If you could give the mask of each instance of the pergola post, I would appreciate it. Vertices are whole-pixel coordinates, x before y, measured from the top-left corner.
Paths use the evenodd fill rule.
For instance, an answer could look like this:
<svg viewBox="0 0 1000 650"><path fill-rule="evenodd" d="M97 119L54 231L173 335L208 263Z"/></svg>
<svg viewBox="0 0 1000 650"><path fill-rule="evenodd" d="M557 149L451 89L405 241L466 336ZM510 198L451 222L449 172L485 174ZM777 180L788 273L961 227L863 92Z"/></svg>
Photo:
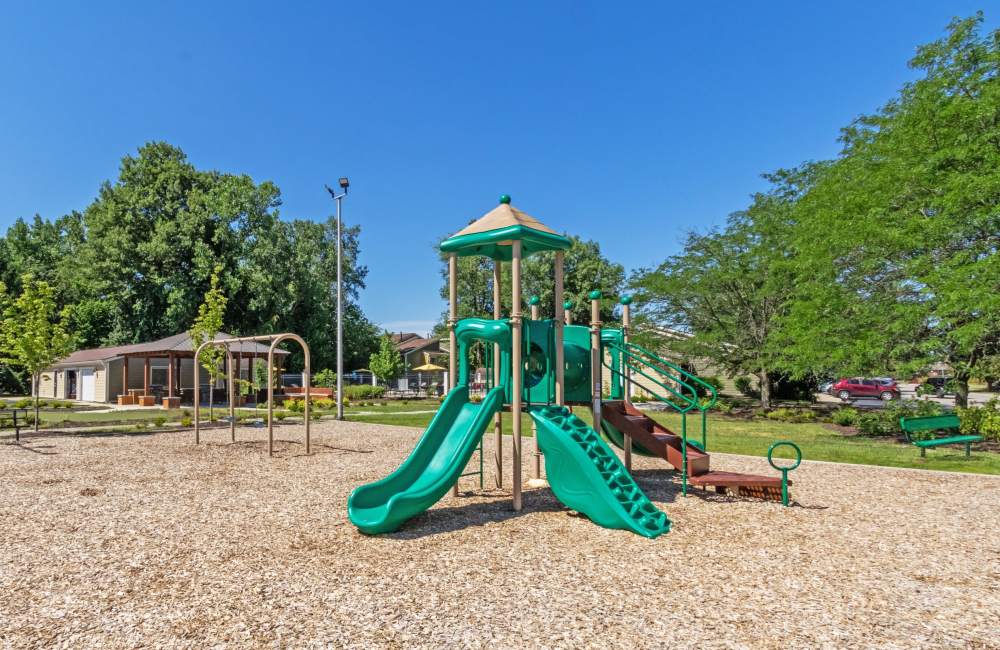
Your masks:
<svg viewBox="0 0 1000 650"><path fill-rule="evenodd" d="M555 352L555 403L560 406L565 405L564 384L564 334L563 330L565 318L563 300L564 286L563 269L564 251L556 251L554 258L554 309L553 328Z"/></svg>
<svg viewBox="0 0 1000 650"><path fill-rule="evenodd" d="M502 408L495 415L494 435L495 445L495 482L497 489L502 488L503 476L503 446L502 423ZM493 318L499 321L502 317L502 262L497 258L493 264ZM501 366L500 362L501 348L499 344L494 344L493 365L493 387L499 386L501 381Z"/></svg>
<svg viewBox="0 0 1000 650"><path fill-rule="evenodd" d="M236 442L235 431L235 424L236 420L235 413L235 391L233 357L228 343L225 347L228 372L227 375L227 390L229 394L229 412L230 424L231 442Z"/></svg>
<svg viewBox="0 0 1000 650"><path fill-rule="evenodd" d="M150 389L150 357L146 356L144 359L143 391L143 396L148 396Z"/></svg>
<svg viewBox="0 0 1000 650"><path fill-rule="evenodd" d="M123 382L121 397L125 397L130 396L128 382L129 384L129 357L123 355L122 384ZM128 404L128 399L120 399L119 404Z"/></svg>
<svg viewBox="0 0 1000 650"><path fill-rule="evenodd" d="M623 296L620 301L622 308L622 328L623 348L627 350L629 339L629 333L631 325L631 305L632 299L628 296ZM631 392L630 369L624 354L621 354L620 368L622 372L623 394L623 398L626 403L631 403ZM627 470L631 472L632 458L632 442L631 437L626 430L623 434L624 463Z"/></svg>
<svg viewBox="0 0 1000 650"><path fill-rule="evenodd" d="M521 420L523 373L522 362L521 264L522 246L521 240L513 240L512 245L512 295L511 316L512 338L512 396L513 458L512 479L513 509L519 512L522 508L521 479L522 470L521 449Z"/></svg>
<svg viewBox="0 0 1000 650"><path fill-rule="evenodd" d="M449 338L449 372L448 387L449 391L457 385L458 350L455 329L457 321L457 255L453 253L448 257L449 277L449 316L448 320ZM458 478L452 487L452 495L457 497L459 493Z"/></svg>
<svg viewBox="0 0 1000 650"><path fill-rule="evenodd" d="M168 393L167 395L170 400L174 397L174 384L175 380L174 361L174 354L169 352L168 359L168 371L167 375Z"/></svg>

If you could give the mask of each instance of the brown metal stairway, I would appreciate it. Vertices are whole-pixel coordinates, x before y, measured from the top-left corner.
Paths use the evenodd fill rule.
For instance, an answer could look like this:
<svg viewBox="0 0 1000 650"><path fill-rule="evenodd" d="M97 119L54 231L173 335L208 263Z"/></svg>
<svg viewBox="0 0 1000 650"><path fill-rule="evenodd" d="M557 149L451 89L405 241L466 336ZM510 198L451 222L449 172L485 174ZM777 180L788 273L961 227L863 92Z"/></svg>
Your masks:
<svg viewBox="0 0 1000 650"><path fill-rule="evenodd" d="M602 418L620 432L630 436L637 451L662 458L677 470L682 471L684 463L683 439L625 401L602 401ZM721 471L711 471L710 466L710 455L689 440L687 444L687 471L689 484L703 487L714 486L717 492L724 493L731 492L737 495L781 501L781 477L776 477Z"/></svg>

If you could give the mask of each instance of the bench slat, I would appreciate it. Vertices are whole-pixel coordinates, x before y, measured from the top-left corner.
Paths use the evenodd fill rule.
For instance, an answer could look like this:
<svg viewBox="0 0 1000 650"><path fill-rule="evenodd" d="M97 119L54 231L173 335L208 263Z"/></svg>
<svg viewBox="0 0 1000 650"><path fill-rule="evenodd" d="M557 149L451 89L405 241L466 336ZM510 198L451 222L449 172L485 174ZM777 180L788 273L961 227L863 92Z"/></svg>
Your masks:
<svg viewBox="0 0 1000 650"><path fill-rule="evenodd" d="M913 432L943 429L956 429L960 427L960 421L958 415L942 415L940 416L917 417L907 418L900 418L900 423L901 427L904 431Z"/></svg>
<svg viewBox="0 0 1000 650"><path fill-rule="evenodd" d="M982 436L970 435L964 436L956 436L938 439L914 441L913 444L918 447L933 447L942 445L958 443L977 442L982 440Z"/></svg>

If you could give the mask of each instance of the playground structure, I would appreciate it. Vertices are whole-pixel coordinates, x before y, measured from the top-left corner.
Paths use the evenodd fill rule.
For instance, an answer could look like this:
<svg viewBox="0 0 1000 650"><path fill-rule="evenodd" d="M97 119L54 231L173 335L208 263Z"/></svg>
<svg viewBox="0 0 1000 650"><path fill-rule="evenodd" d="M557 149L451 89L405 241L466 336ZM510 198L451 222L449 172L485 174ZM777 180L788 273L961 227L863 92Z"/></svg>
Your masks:
<svg viewBox="0 0 1000 650"><path fill-rule="evenodd" d="M232 443L236 441L235 428L236 424L235 407L235 380L233 370L234 366L231 346L245 342L269 342L267 362L267 413L266 422L268 434L268 456L274 456L273 420L275 371L274 363L275 349L283 341L294 340L301 346L304 356L304 405L305 451L307 455L311 453L310 420L310 384L311 374L309 346L301 336L288 332L270 335L261 335L210 340L201 344L197 349L194 356L195 373L199 367L199 358L202 351L209 346L220 346L225 349L228 363L227 384L230 434ZM194 424L195 444L200 444L200 402L199 381L194 381Z"/></svg>
<svg viewBox="0 0 1000 650"><path fill-rule="evenodd" d="M604 329L601 320L601 293L590 292L591 317L589 325L573 325L563 293L563 256L571 241L510 205L510 196L502 195L499 206L443 242L440 249L449 256L450 391L410 456L388 478L354 489L348 501L349 518L363 533L374 534L395 531L402 523L433 505L451 488L457 495L457 482L490 423L494 425L496 486L502 487L503 411L512 415L512 506L516 512L522 509L522 412L529 414L535 433L530 482L541 486L541 457L548 483L558 500L602 526L629 530L652 539L670 530L671 522L644 494L630 474L633 453L660 457L680 473L682 494L688 494L689 484L787 503L787 470L782 468L782 478L711 470L707 448L707 412L718 401L715 388L686 370L629 341L631 299L622 297L622 329ZM482 255L493 259L493 321L476 318L457 319L457 257ZM554 252L553 319L539 319L539 299L531 297L531 318L522 316L521 263L525 257L544 251ZM656 385L653 396L682 417L680 434L670 431L632 405L629 394L641 376L644 392ZM482 346L488 390L480 404L469 401L469 365L472 346ZM511 306L509 318L503 319L501 301L502 263L511 263ZM700 414L701 442L688 437L688 413ZM588 406L594 414L594 429L573 414L568 406ZM608 443L623 449L622 462Z"/></svg>

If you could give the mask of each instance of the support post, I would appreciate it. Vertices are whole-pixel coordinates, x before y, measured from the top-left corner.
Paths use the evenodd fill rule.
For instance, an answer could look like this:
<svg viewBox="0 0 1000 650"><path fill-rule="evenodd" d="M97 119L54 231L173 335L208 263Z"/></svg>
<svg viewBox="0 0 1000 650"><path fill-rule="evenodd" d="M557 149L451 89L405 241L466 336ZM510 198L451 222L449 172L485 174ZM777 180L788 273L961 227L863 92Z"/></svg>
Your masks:
<svg viewBox="0 0 1000 650"><path fill-rule="evenodd" d="M175 395L174 387L175 377L174 358L174 354L171 352L168 356L168 375L167 379L168 389L168 398L172 399Z"/></svg>
<svg viewBox="0 0 1000 650"><path fill-rule="evenodd" d="M150 357L144 357L144 365L143 388L143 395L146 396L149 394L150 388Z"/></svg>
<svg viewBox="0 0 1000 650"><path fill-rule="evenodd" d="M129 392L129 357L125 356L121 358L123 362L122 381L123 383L122 390L122 396L132 395Z"/></svg>
<svg viewBox="0 0 1000 650"><path fill-rule="evenodd" d="M502 408L495 415L494 431L495 447L495 484L498 489L502 488L503 478L503 446L502 423ZM493 316L495 320L500 320L502 316L502 262L494 259L493 270ZM494 344L493 385L499 387L501 380L501 370L500 365L501 349L499 344Z"/></svg>
<svg viewBox="0 0 1000 650"><path fill-rule="evenodd" d="M556 251L554 265L554 317L553 321L555 354L555 403L560 406L565 405L564 382L564 371L565 367L564 352L564 334L563 330L565 317L563 301L564 285L563 269L564 251Z"/></svg>
<svg viewBox="0 0 1000 650"><path fill-rule="evenodd" d="M229 410L230 426L231 442L236 442L235 431L235 424L236 420L235 411L235 390L233 357L228 344L223 347L225 347L228 373L227 374L227 390L229 398Z"/></svg>
<svg viewBox="0 0 1000 650"><path fill-rule="evenodd" d="M453 389L457 384L457 377L458 353L455 329L457 321L457 255L453 253L448 257L449 273L449 316L448 320L449 336L449 366L448 389ZM452 495L457 497L459 493L458 478L452 487Z"/></svg>
<svg viewBox="0 0 1000 650"><path fill-rule="evenodd" d="M588 294L591 301L591 336L592 408L594 429L599 432L601 425L602 377L602 368L601 339L600 303L601 293L597 289Z"/></svg>
<svg viewBox="0 0 1000 650"><path fill-rule="evenodd" d="M513 457L512 480L513 508L516 512L522 510L521 477L522 471L521 448L521 418L523 377L522 358L521 268L522 246L521 240L513 240L512 245L512 297L511 316L512 338L512 399Z"/></svg>
<svg viewBox="0 0 1000 650"><path fill-rule="evenodd" d="M565 325L572 325L572 308L573 302L568 300L563 303L565 321Z"/></svg>
<svg viewBox="0 0 1000 650"><path fill-rule="evenodd" d="M537 426L533 418L531 421L531 428L534 444L532 463L531 481L528 483L533 487L540 487L532 482L536 481L541 481L541 451L538 445ZM539 320L539 300L538 296L534 295L529 299L530 309L530 317L533 322Z"/></svg>
<svg viewBox="0 0 1000 650"><path fill-rule="evenodd" d="M627 350L629 340L631 323L631 304L632 300L630 296L623 296L620 300L622 307L622 327L623 349ZM623 398L626 403L631 404L631 381L630 370L623 352L621 356L620 368L622 372ZM631 437L627 432L623 432L624 466L631 473L632 461L632 442Z"/></svg>

